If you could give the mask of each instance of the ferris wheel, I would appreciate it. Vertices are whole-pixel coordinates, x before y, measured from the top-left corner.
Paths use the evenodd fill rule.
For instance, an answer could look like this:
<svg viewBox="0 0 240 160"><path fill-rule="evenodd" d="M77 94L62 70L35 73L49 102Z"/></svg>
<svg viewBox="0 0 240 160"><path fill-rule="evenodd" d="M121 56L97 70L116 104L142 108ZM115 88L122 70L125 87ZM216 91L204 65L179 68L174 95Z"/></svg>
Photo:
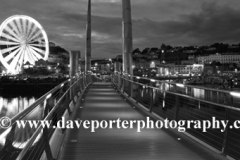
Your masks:
<svg viewBox="0 0 240 160"><path fill-rule="evenodd" d="M21 70L23 65L27 63L27 62L33 65L35 64L35 62L41 59L46 60L48 59L49 51L49 45L47 35L40 23L39 23L34 19L28 16L22 15L15 15L10 17L3 22L0 27L0 60L3 65L9 72L14 73L19 73Z"/></svg>

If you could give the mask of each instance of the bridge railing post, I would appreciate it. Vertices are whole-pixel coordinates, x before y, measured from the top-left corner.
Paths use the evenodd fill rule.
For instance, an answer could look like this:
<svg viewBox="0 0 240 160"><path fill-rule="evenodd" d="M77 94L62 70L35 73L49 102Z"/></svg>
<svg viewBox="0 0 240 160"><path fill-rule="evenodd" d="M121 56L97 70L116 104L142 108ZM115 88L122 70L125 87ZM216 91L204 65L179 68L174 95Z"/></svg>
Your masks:
<svg viewBox="0 0 240 160"><path fill-rule="evenodd" d="M133 85L131 81L132 79L130 75L126 78L129 79L127 81L128 85L127 90L128 97L131 97L132 95L132 87Z"/></svg>
<svg viewBox="0 0 240 160"><path fill-rule="evenodd" d="M115 78L115 82L119 87L119 78L117 77L119 77L118 73L116 73Z"/></svg>
<svg viewBox="0 0 240 160"><path fill-rule="evenodd" d="M154 83L150 81L150 101L149 112L152 112L153 108L153 99L154 101L153 96L154 89L152 88L153 84Z"/></svg>
<svg viewBox="0 0 240 160"><path fill-rule="evenodd" d="M123 78L122 75L119 75L119 89L122 93L123 82Z"/></svg>
<svg viewBox="0 0 240 160"><path fill-rule="evenodd" d="M16 124L15 122L12 126L12 127L9 133L7 134L4 146L3 147L0 151L0 157L1 157L7 152L11 152L13 148L13 143L15 132Z"/></svg>
<svg viewBox="0 0 240 160"><path fill-rule="evenodd" d="M121 77L121 90L123 94L124 92L124 87L125 83L124 76L123 74Z"/></svg>
<svg viewBox="0 0 240 160"><path fill-rule="evenodd" d="M83 91L84 87L83 84L84 74L82 74L81 77L80 83L81 87L81 91Z"/></svg>
<svg viewBox="0 0 240 160"><path fill-rule="evenodd" d="M82 92L84 88L83 87L83 75L82 73L80 80L80 88L81 92Z"/></svg>
<svg viewBox="0 0 240 160"><path fill-rule="evenodd" d="M121 74L122 73L118 72L118 78L117 76L118 82L118 87L121 92L121 84L122 86L121 79Z"/></svg>
<svg viewBox="0 0 240 160"><path fill-rule="evenodd" d="M123 94L125 92L126 80L125 81L126 76L124 74L122 78L123 82L122 80L123 83L122 88L123 90Z"/></svg>
<svg viewBox="0 0 240 160"><path fill-rule="evenodd" d="M44 148L47 158L47 160L54 160L52 153L51 148L49 144L48 132L48 128L44 127L43 130L43 134L44 144Z"/></svg>
<svg viewBox="0 0 240 160"><path fill-rule="evenodd" d="M224 156L228 155L227 154L228 143L229 135L229 128L230 124L228 123L225 130L224 137L223 141L221 154ZM225 121L229 121L230 123L229 119L230 121L230 109L226 108L225 109ZM229 100L228 105L229 103L232 107L233 102L233 98L229 93L229 97L230 96L228 100Z"/></svg>
<svg viewBox="0 0 240 160"><path fill-rule="evenodd" d="M53 160L53 157L50 145L49 144L49 138L48 133L49 135L48 129L49 128L45 127L43 129L43 138L42 136L44 144L44 149L46 153L47 159L49 160ZM44 118L48 115L49 111L53 108L52 107L50 104L50 98L49 98L47 99L46 100L46 106L44 112ZM55 120L57 120L58 116L56 115L54 116L56 116Z"/></svg>
<svg viewBox="0 0 240 160"><path fill-rule="evenodd" d="M140 86L139 83L138 85L139 81L137 78L137 85L136 83L137 87L137 91L136 98L136 103L139 103L140 93L140 88L139 90Z"/></svg>
<svg viewBox="0 0 240 160"><path fill-rule="evenodd" d="M174 117L176 121L178 121L179 109L180 108L179 103L179 96L177 95L175 95L175 116Z"/></svg>

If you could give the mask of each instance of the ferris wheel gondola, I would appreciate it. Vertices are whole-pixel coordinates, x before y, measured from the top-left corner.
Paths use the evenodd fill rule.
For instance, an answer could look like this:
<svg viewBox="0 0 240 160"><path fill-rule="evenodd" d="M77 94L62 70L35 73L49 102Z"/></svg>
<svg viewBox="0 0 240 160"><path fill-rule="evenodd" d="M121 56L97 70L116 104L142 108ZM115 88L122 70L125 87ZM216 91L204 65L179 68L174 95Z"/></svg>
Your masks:
<svg viewBox="0 0 240 160"><path fill-rule="evenodd" d="M23 65L28 62L34 66L35 62L41 59L46 60L48 59L49 51L49 47L47 35L40 23L39 23L34 19L28 16L22 15L16 15L10 17L3 22L0 27L0 60L3 65L9 72L14 73L19 73L21 70Z"/></svg>

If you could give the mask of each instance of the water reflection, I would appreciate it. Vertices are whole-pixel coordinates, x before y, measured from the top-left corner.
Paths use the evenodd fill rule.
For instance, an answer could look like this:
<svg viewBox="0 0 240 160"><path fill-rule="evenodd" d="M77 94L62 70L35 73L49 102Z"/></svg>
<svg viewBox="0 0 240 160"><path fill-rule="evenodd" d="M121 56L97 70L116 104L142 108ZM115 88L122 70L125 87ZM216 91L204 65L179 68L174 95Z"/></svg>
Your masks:
<svg viewBox="0 0 240 160"><path fill-rule="evenodd" d="M196 88L193 88L193 97L203 99L205 98L205 90Z"/></svg>
<svg viewBox="0 0 240 160"><path fill-rule="evenodd" d="M15 97L7 95L1 96L0 94L0 117L6 116L10 118L14 117L16 115L28 107L32 104L39 98L40 98L40 95L30 96L25 96L27 95L21 96L15 96ZM36 128L33 128L26 124L25 128L20 127L22 128L15 127L14 134L13 147L18 148L23 148L26 144L31 136L35 132ZM44 107L46 106L46 101L45 101L39 105L28 114L24 119L31 120L39 120L43 118ZM8 128L10 129L0 131L0 149L5 143L7 134L9 133L11 128ZM41 136L40 134L39 137Z"/></svg>
<svg viewBox="0 0 240 160"><path fill-rule="evenodd" d="M204 86L207 88L214 88L217 90L215 91L214 91L203 89L196 88L192 87L180 86L173 85L175 84L163 83L157 82L155 85L155 87L159 88L161 90L156 92L160 92L162 96L163 91L169 91L186 95L196 98L204 100L221 104L226 104L232 106L238 106L240 103L240 98L236 97L232 97L229 93L224 93L217 89L216 88L219 86ZM147 87L143 87L143 88L141 91L141 95L143 98L144 94L144 93L148 92L147 89L148 91ZM156 95L152 95L155 97L153 99L155 100ZM202 85L201 87L203 87Z"/></svg>
<svg viewBox="0 0 240 160"><path fill-rule="evenodd" d="M24 97L20 96L16 97L4 97L0 95L0 117L6 116L10 118L14 116L20 112L25 109L36 101L39 97L34 96Z"/></svg>

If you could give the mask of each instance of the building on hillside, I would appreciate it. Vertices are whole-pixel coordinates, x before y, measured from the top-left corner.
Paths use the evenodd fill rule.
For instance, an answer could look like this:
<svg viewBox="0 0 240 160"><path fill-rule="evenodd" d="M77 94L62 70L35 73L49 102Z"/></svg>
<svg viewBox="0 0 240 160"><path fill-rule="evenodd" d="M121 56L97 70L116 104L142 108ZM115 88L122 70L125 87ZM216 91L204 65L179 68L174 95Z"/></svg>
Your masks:
<svg viewBox="0 0 240 160"><path fill-rule="evenodd" d="M62 58L58 55L53 54L49 54L48 61L48 62L53 63L61 63L62 62Z"/></svg>
<svg viewBox="0 0 240 160"><path fill-rule="evenodd" d="M197 62L200 64L207 64L205 63L209 64L214 61L219 62L223 64L234 63L240 63L240 55L238 54L230 54L232 53L225 54L221 54L215 53L217 54L214 54L206 56L201 56L197 57Z"/></svg>
<svg viewBox="0 0 240 160"><path fill-rule="evenodd" d="M184 65L177 65L173 64L169 65L165 64L167 65L162 65L156 68L158 68L158 75L161 76L166 76L183 75L187 75L191 74L192 75L199 74L203 73L204 69L204 65L200 64Z"/></svg>
<svg viewBox="0 0 240 160"><path fill-rule="evenodd" d="M56 47L56 44L52 42L49 42L49 47Z"/></svg>
<svg viewBox="0 0 240 160"><path fill-rule="evenodd" d="M181 61L184 60L188 60L188 54L183 52L165 52L165 50L162 50L161 59L160 57L162 63L163 62L168 63L181 64Z"/></svg>

